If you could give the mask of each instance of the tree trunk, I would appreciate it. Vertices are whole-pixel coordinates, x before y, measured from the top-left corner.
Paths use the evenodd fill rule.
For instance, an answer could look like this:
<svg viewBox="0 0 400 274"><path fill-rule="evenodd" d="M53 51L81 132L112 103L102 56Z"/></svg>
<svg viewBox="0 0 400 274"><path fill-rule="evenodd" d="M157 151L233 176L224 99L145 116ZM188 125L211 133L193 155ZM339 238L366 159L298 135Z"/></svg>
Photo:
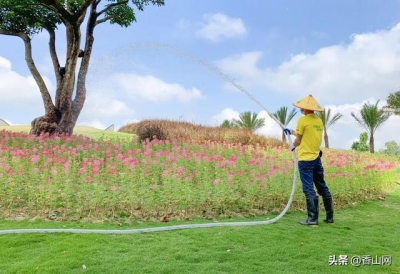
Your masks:
<svg viewBox="0 0 400 274"><path fill-rule="evenodd" d="M58 135L63 133L72 134L76 123L84 103L86 95L86 90L85 83L89 60L93 42L93 36L86 39L86 47L87 51L84 54L78 77L78 82L76 90L76 96L74 102L72 99L73 92L75 88L75 72L80 49L79 50L81 36L79 28L75 25L71 25L67 24L67 60L64 68L65 74L59 74L59 65L54 45L55 36L54 32L50 31L50 40L49 45L57 80L57 87L56 91L55 106L51 100L43 100L46 111L45 115L34 119L31 124L31 134L38 135L42 133L56 134ZM47 111L49 109L52 111Z"/></svg>
<svg viewBox="0 0 400 274"><path fill-rule="evenodd" d="M374 153L374 137L372 133L370 135L369 145L370 147L370 153Z"/></svg>
<svg viewBox="0 0 400 274"><path fill-rule="evenodd" d="M282 143L284 144L286 141L285 133L282 133Z"/></svg>
<svg viewBox="0 0 400 274"><path fill-rule="evenodd" d="M0 30L0 34L10 35L19 37L24 41L25 47L25 59L29 69L39 88L42 98L45 110L45 115L34 119L31 123L31 134L38 135L42 133L56 134L67 133L72 134L73 130L84 104L86 97L86 78L94 40L93 32L96 25L107 20L97 22L97 17L107 10L97 13L96 9L100 1L86 0L78 13L72 14L68 13L58 1L52 1L47 4L56 10L62 15L64 24L66 28L67 47L66 62L64 66L60 65L57 55L55 44L55 33L54 29L46 29L49 33L50 37L49 42L49 48L57 83L56 94L54 103L42 77L37 69L32 57L32 52L31 39L25 34ZM91 6L86 32L85 43L85 49L82 56L80 51L81 39L81 34L80 27L86 17L86 8ZM75 86L76 69L79 57L83 57L80 65L76 87ZM74 91L77 91L74 100L72 99Z"/></svg>
<svg viewBox="0 0 400 274"><path fill-rule="evenodd" d="M325 148L329 148L329 141L327 133L327 131L325 128L324 132L324 136Z"/></svg>
<svg viewBox="0 0 400 274"><path fill-rule="evenodd" d="M76 119L72 119L73 115L70 113L66 113L62 114L58 109L54 109L56 110L48 113L43 116L36 118L31 122L31 129L30 134L39 135L42 133L49 133L50 135L55 134L60 134L65 133L72 134L76 123Z"/></svg>

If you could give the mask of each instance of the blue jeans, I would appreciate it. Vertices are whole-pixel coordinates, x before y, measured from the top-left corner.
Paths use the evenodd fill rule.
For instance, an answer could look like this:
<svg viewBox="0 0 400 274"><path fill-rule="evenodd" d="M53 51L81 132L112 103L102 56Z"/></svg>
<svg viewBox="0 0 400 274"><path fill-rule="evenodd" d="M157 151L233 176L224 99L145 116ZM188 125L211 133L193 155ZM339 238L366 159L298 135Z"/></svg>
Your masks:
<svg viewBox="0 0 400 274"><path fill-rule="evenodd" d="M302 183L303 192L307 198L313 199L318 198L314 189L314 184L316 188L318 193L324 198L331 198L331 194L327 185L324 180L324 169L320 157L318 157L314 160L310 161L299 161L298 164L300 176Z"/></svg>

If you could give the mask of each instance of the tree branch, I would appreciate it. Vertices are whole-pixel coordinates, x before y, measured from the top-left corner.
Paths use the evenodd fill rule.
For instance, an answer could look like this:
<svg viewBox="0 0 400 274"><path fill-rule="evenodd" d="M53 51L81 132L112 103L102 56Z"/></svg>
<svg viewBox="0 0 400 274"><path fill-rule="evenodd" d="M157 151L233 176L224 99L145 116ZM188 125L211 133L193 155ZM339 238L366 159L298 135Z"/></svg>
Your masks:
<svg viewBox="0 0 400 274"><path fill-rule="evenodd" d="M60 14L62 18L64 18L70 22L72 22L73 15L70 11L66 10L59 0L38 0L39 3L42 3L50 7L52 7Z"/></svg>
<svg viewBox="0 0 400 274"><path fill-rule="evenodd" d="M60 66L57 54L56 49L55 43L56 37L54 29L47 29L48 32L50 36L49 41L49 49L52 61L56 79L57 81L57 88L55 98L55 105L57 109L59 106L60 94L60 90L62 78L59 72Z"/></svg>
<svg viewBox="0 0 400 274"><path fill-rule="evenodd" d="M75 98L72 103L72 115L78 117L83 106L86 98L86 80L90 59L91 54L94 41L94 37L93 33L96 25L97 16L98 16L96 12L97 6L100 1L96 1L98 2L92 4L90 14L88 19L86 33L84 54L78 74L78 78Z"/></svg>
<svg viewBox="0 0 400 274"><path fill-rule="evenodd" d="M124 0L126 1L123 1L115 3L110 4L105 7L107 8L105 8L101 11L98 13L97 12L97 16L99 16L111 9L113 7L121 5L126 5L128 4L128 0Z"/></svg>
<svg viewBox="0 0 400 274"><path fill-rule="evenodd" d="M41 93L44 104L46 114L52 112L55 108L50 95L47 87L42 77L37 69L32 57L32 52L31 39L25 34L19 34L21 35L17 35L24 41L25 47L25 59L29 69L38 86Z"/></svg>
<svg viewBox="0 0 400 274"><path fill-rule="evenodd" d="M95 2L95 0L86 0L82 6L79 10L79 12L77 13L81 14L85 12L89 6Z"/></svg>
<svg viewBox="0 0 400 274"><path fill-rule="evenodd" d="M112 16L108 16L106 17L105 17L102 19L96 21L96 25L102 24L102 23L106 22L112 18L114 17Z"/></svg>
<svg viewBox="0 0 400 274"><path fill-rule="evenodd" d="M0 34L4 35L13 36L14 36L18 37L23 38L21 37L22 33L12 32L8 30L2 29L0 29Z"/></svg>

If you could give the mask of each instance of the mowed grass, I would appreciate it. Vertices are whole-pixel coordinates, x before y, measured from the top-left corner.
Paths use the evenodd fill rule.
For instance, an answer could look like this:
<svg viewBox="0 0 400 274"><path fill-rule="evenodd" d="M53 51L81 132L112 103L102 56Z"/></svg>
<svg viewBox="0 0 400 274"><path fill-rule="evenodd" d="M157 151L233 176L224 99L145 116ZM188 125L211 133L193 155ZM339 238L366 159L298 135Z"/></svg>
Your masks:
<svg viewBox="0 0 400 274"><path fill-rule="evenodd" d="M82 135L98 140L100 139L109 140L121 139L130 140L133 138L134 134L125 133L121 132L117 132L107 131L88 126L77 125L74 129L73 134L78 135ZM20 132L29 133L29 132L31 128L29 125L17 125L13 126L0 126L0 131L4 130L14 132Z"/></svg>
<svg viewBox="0 0 400 274"><path fill-rule="evenodd" d="M333 226L323 223L324 212L321 212L319 227L315 228L301 226L296 222L305 218L305 214L298 212L287 214L275 224L243 227L227 227L192 229L128 235L72 234L68 233L46 234L0 235L0 273L400 273L400 229L400 219L398 215L400 208L400 188L382 200L363 203L357 206L338 210L336 214L336 222ZM60 222L28 221L21 222L0 220L0 229L23 228L38 228L61 227L117 229L116 224L93 224ZM358 267L352 266L350 262L351 257L369 255L375 260L375 256L389 255L392 259L392 265L362 265ZM348 255L348 265L329 265L329 256ZM119 229L132 229L132 225L124 224ZM138 227L151 226L149 223ZM263 218L273 218L272 214Z"/></svg>

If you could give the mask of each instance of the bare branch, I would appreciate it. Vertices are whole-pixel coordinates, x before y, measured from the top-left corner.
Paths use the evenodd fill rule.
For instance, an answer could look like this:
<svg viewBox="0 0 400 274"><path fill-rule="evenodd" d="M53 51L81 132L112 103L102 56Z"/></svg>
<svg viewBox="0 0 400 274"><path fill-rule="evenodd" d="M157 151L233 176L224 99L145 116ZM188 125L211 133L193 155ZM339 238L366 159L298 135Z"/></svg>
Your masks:
<svg viewBox="0 0 400 274"><path fill-rule="evenodd" d="M61 82L62 78L59 72L60 64L59 65L59 60L57 55L55 43L56 37L54 29L47 29L48 32L50 37L49 40L49 48L50 54L52 61L56 79L57 81L57 88L55 98L55 104L57 108L59 106L60 94L60 90Z"/></svg>
<svg viewBox="0 0 400 274"><path fill-rule="evenodd" d="M113 16L109 16L105 17L102 19L96 21L96 25L98 25L108 21L109 20L113 18Z"/></svg>
<svg viewBox="0 0 400 274"><path fill-rule="evenodd" d="M85 38L85 46L84 53L81 64L78 74L78 78L75 98L72 103L72 109L73 115L77 115L76 119L79 114L84 104L86 97L86 80L90 59L91 54L93 46L94 40L93 32L96 25L97 16L96 10L97 6L100 1L95 2L97 3L92 4L90 14L87 22L87 26Z"/></svg>
<svg viewBox="0 0 400 274"><path fill-rule="evenodd" d="M28 35L24 34L20 34L19 36L23 39L25 46L25 59L29 69L38 86L41 93L45 108L46 113L49 113L55 110L53 109L55 108L50 95L47 87L42 77L37 69L32 56L32 49L31 40Z"/></svg>

